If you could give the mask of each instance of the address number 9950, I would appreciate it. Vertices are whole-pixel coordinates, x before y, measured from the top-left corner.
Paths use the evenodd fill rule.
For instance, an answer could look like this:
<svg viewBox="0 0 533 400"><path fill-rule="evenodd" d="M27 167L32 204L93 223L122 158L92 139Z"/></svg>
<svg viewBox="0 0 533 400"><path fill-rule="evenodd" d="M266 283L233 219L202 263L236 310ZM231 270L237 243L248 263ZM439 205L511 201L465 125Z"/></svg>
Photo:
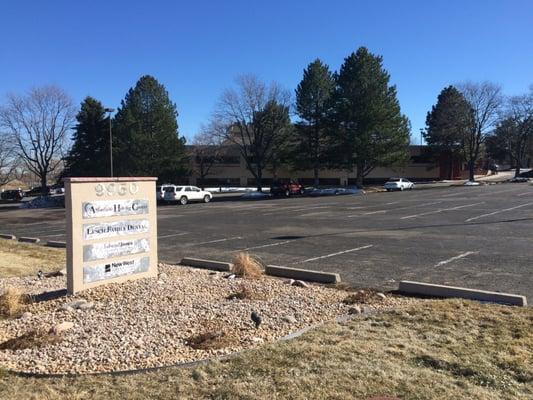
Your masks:
<svg viewBox="0 0 533 400"><path fill-rule="evenodd" d="M122 196L130 194L132 195L136 194L139 190L137 183L133 182L128 183L119 183L97 184L95 187L95 191L97 196L101 197L102 196Z"/></svg>

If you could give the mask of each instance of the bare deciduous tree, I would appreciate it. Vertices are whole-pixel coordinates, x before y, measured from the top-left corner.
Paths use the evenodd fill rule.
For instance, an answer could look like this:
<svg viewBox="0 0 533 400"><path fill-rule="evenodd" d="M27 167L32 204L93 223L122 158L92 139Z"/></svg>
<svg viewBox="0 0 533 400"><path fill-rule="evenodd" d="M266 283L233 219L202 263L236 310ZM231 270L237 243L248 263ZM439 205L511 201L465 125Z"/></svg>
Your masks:
<svg viewBox="0 0 533 400"><path fill-rule="evenodd" d="M501 87L490 82L475 83L471 82L467 82L457 86L471 107L472 114L469 128L462 142L462 151L464 159L467 161L469 169L469 180L474 182L474 177L475 165L480 156L482 144L486 138L498 121L502 102Z"/></svg>
<svg viewBox="0 0 533 400"><path fill-rule="evenodd" d="M279 135L284 132L277 129L263 129L263 124L259 123L258 116L265 112L268 105L274 103L288 108L290 104L290 93L275 83L268 85L252 75L244 75L236 79L237 89L228 89L222 95L215 111L213 121L218 128L216 131L221 141L233 143L238 146L240 152L246 163L247 168L255 178L258 190L262 191L262 173L272 159L274 145Z"/></svg>
<svg viewBox="0 0 533 400"><path fill-rule="evenodd" d="M0 125L14 140L18 155L28 169L39 177L42 191L45 192L48 175L56 170L61 163L66 135L74 120L74 108L70 97L60 88L53 86L46 86L30 90L26 95L20 96L12 94L8 95L6 105L0 108Z"/></svg>
<svg viewBox="0 0 533 400"><path fill-rule="evenodd" d="M18 165L16 157L15 147L10 135L4 134L0 134L0 186L4 186L16 178L16 173Z"/></svg>
<svg viewBox="0 0 533 400"><path fill-rule="evenodd" d="M506 106L501 120L495 130L492 138L494 142L499 145L499 150L503 151L510 156L515 166L515 177L519 175L522 166L527 164L532 154L529 154L533 141L533 87L531 87L529 94L518 96L513 96L507 99Z"/></svg>
<svg viewBox="0 0 533 400"><path fill-rule="evenodd" d="M204 181L206 177L212 171L214 166L220 159L223 155L224 149L220 140L220 135L217 134L217 127L213 123L202 127L199 133L194 136L190 153L193 163L193 170L199 177L199 184L204 190Z"/></svg>

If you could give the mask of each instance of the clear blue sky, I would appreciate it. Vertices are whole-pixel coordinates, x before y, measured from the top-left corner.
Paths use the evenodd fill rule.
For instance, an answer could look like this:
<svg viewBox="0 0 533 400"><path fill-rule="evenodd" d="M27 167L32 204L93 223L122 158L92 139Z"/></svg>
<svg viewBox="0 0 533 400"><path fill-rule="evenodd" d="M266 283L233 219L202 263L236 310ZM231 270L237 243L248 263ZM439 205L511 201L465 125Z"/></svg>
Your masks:
<svg viewBox="0 0 533 400"><path fill-rule="evenodd" d="M506 94L522 94L533 81L533 0L472 1L287 1L133 1L2 1L0 8L0 95L2 103L6 92L22 92L33 86L56 84L65 89L78 104L87 94L97 98L107 106L117 107L127 91L142 74L151 74L166 86L179 111L180 133L190 138L208 118L220 94L238 74L253 73L267 81L276 80L293 92L307 64L318 57L337 70L347 55L363 45L384 57L384 63L397 87L402 110L412 121L413 140L417 141L427 113L443 86L463 80L490 80L501 84Z"/></svg>

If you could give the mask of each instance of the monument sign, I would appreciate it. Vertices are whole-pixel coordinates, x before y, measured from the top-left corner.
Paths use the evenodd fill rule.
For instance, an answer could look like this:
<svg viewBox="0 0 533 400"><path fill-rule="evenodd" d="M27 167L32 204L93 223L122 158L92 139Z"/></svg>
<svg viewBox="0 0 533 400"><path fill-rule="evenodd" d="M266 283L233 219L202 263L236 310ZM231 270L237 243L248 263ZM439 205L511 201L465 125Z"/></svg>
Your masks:
<svg viewBox="0 0 533 400"><path fill-rule="evenodd" d="M65 201L67 224L67 289L70 294L106 283L117 282L157 275L157 229L156 178L147 177L135 178L65 178Z"/></svg>

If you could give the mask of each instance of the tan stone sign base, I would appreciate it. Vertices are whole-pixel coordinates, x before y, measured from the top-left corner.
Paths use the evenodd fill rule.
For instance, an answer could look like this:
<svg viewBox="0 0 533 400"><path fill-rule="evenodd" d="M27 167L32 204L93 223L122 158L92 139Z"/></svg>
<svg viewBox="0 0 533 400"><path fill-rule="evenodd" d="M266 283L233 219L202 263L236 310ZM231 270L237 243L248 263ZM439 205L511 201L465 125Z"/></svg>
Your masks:
<svg viewBox="0 0 533 400"><path fill-rule="evenodd" d="M116 178L65 178L65 200L67 227L67 289L69 294L104 284L122 282L133 279L157 276L157 226L156 177L118 177Z"/></svg>

